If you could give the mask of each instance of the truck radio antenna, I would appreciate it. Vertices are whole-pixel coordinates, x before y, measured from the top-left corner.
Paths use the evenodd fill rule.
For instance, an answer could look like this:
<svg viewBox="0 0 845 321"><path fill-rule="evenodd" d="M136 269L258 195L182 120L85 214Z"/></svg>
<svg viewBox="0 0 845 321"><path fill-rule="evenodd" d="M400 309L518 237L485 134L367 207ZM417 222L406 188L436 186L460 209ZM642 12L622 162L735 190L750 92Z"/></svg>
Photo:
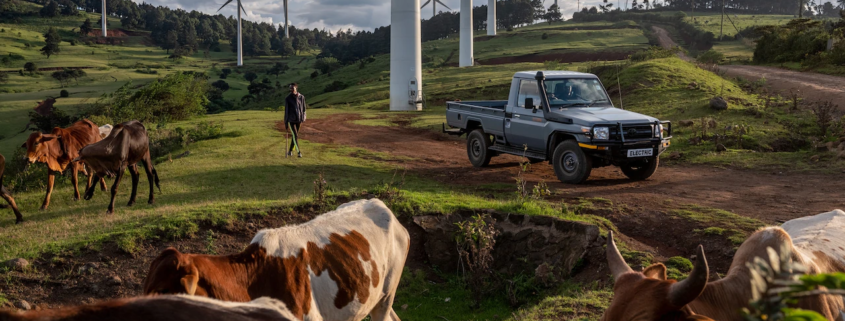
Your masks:
<svg viewBox="0 0 845 321"><path fill-rule="evenodd" d="M615 63L617 74L616 73L617 79L617 83L620 99L620 109L623 109L624 111L624 105L622 97L622 93L621 84L619 78L619 65Z"/></svg>

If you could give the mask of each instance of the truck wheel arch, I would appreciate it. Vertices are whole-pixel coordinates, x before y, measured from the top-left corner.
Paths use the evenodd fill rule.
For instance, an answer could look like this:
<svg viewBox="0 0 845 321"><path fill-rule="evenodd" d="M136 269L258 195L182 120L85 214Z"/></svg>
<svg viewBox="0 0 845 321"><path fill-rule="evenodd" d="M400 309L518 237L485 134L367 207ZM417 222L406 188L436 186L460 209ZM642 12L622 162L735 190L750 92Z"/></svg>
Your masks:
<svg viewBox="0 0 845 321"><path fill-rule="evenodd" d="M465 128L466 133L470 133L476 129L482 129L483 131L483 127L480 121L481 120L473 119L468 119Z"/></svg>
<svg viewBox="0 0 845 321"><path fill-rule="evenodd" d="M547 151L546 156L547 161L552 159L553 152L557 145L563 142L571 139L578 140L573 134L564 132L555 132L550 135L548 140L548 144L546 150Z"/></svg>

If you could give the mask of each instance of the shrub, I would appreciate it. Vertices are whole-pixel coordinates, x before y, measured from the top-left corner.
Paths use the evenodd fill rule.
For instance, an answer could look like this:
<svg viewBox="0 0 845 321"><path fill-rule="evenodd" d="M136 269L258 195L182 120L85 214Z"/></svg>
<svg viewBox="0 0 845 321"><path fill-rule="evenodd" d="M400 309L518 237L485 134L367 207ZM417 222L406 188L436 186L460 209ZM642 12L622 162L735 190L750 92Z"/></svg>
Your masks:
<svg viewBox="0 0 845 321"><path fill-rule="evenodd" d="M547 33L543 33L541 37L542 40L545 40L549 38L549 35Z"/></svg>
<svg viewBox="0 0 845 321"><path fill-rule="evenodd" d="M251 71L245 72L244 79L250 82L253 82L258 76L255 72Z"/></svg>
<svg viewBox="0 0 845 321"><path fill-rule="evenodd" d="M230 89L230 87L228 83L226 81L222 80L219 80L212 83L212 86L218 89L223 92L224 92Z"/></svg>
<svg viewBox="0 0 845 321"><path fill-rule="evenodd" d="M340 81L335 81L325 87L324 89L324 93L334 92L335 91L339 91L347 88L349 86L344 83Z"/></svg>
<svg viewBox="0 0 845 321"><path fill-rule="evenodd" d="M341 66L340 62L336 58L332 57L326 57L320 58L315 62L315 69L319 70L323 74L327 74L340 68Z"/></svg>
<svg viewBox="0 0 845 321"><path fill-rule="evenodd" d="M220 138L223 132L223 124L219 123L202 121L192 128L188 128L178 127L172 130L168 129L159 129L150 131L150 153L153 158L158 158L166 155L178 149L186 147L192 143L205 140Z"/></svg>
<svg viewBox="0 0 845 321"><path fill-rule="evenodd" d="M63 89L63 90L60 91L60 97L65 98L69 97L69 93L68 91Z"/></svg>
<svg viewBox="0 0 845 321"><path fill-rule="evenodd" d="M641 50L634 53L628 58L633 62L638 62L656 59L666 58L674 56L681 52L681 48L676 47L669 49L665 49L661 47L656 46L652 46L647 49Z"/></svg>
<svg viewBox="0 0 845 321"><path fill-rule="evenodd" d="M318 77L319 75L319 71L316 70L312 73L311 73L310 77L313 79Z"/></svg>
<svg viewBox="0 0 845 321"><path fill-rule="evenodd" d="M698 56L697 59L698 62L706 64L717 64L721 62L721 61L725 59L725 55L722 53L712 49L707 51L706 51Z"/></svg>
<svg viewBox="0 0 845 321"><path fill-rule="evenodd" d="M103 115L119 123L131 120L138 120L142 122L162 124L172 121L186 120L191 117L205 113L208 102L206 95L208 84L204 74L178 72L156 80L133 93L129 90L133 87L131 82L124 85L112 94L104 95L92 108L88 113L94 115Z"/></svg>
<svg viewBox="0 0 845 321"><path fill-rule="evenodd" d="M27 62L24 66L24 70L28 72L32 75L33 73L38 71L38 67L36 63L32 62Z"/></svg>
<svg viewBox="0 0 845 321"><path fill-rule="evenodd" d="M802 61L807 57L825 51L829 34L820 21L814 21L807 19L797 19L790 21L786 26L769 26L758 28L758 32L763 36L757 41L757 45L754 52L753 60L758 63L787 62L798 62Z"/></svg>
<svg viewBox="0 0 845 321"><path fill-rule="evenodd" d="M0 83L5 83L7 82L9 78L8 74L4 72L0 72Z"/></svg>

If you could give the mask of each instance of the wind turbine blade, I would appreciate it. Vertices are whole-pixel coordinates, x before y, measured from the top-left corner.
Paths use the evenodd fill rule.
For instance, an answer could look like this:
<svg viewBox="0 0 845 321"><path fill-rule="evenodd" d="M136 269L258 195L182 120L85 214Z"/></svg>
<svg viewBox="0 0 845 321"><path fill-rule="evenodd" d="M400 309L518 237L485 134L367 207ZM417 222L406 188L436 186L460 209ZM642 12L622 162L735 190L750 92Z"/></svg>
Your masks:
<svg viewBox="0 0 845 321"><path fill-rule="evenodd" d="M432 0L434 1L445 7L451 11L452 9L439 0Z"/></svg>
<svg viewBox="0 0 845 321"><path fill-rule="evenodd" d="M226 6L232 2L234 0L227 0L227 2L222 5L218 10L218 12L224 8Z"/></svg>
<svg viewBox="0 0 845 321"><path fill-rule="evenodd" d="M241 11L243 11L244 14L247 14L245 10L240 1L240 0L238 1L238 5Z"/></svg>
<svg viewBox="0 0 845 321"><path fill-rule="evenodd" d="M421 9L428 5L430 3L431 3L432 0L428 0L420 7Z"/></svg>

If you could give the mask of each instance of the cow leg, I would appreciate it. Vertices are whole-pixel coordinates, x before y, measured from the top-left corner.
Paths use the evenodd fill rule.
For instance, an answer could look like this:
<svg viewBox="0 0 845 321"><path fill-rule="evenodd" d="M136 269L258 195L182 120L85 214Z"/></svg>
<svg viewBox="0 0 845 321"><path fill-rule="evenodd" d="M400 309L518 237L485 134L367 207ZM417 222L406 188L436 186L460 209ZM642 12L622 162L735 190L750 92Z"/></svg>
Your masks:
<svg viewBox="0 0 845 321"><path fill-rule="evenodd" d="M131 176L132 182L132 190L129 202L126 206L132 206L135 204L138 186L139 180L139 176L140 176L138 171L137 164L134 164L128 167Z"/></svg>
<svg viewBox="0 0 845 321"><path fill-rule="evenodd" d="M149 151L142 161L144 166L147 177L149 182L150 190L149 199L148 204L154 204L155 199L154 198L154 186L155 180L157 175L154 172L154 168L149 153Z"/></svg>
<svg viewBox="0 0 845 321"><path fill-rule="evenodd" d="M71 167L72 175L71 174L72 183L74 190L74 200L79 200L80 198L80 193L78 187L78 178L79 164L77 163L71 163Z"/></svg>
<svg viewBox="0 0 845 321"><path fill-rule="evenodd" d="M110 204L108 208L107 214L113 214L114 212L114 206L119 184L123 175L124 175L125 169L119 169L117 172L113 185L111 189L111 199Z"/></svg>
<svg viewBox="0 0 845 321"><path fill-rule="evenodd" d="M16 224L19 224L23 222L23 218L16 204L14 199L9 192L4 186L0 185L0 196L7 201L9 205L12 209L13 210L16 217Z"/></svg>
<svg viewBox="0 0 845 321"><path fill-rule="evenodd" d="M105 192L107 189L106 184L104 178L105 177L100 176L96 176L99 177L99 181L101 189L101 190ZM95 180L96 182L96 179Z"/></svg>
<svg viewBox="0 0 845 321"><path fill-rule="evenodd" d="M90 200L93 196L96 189L96 185L92 183L87 188L84 197L85 200ZM89 176L89 178L92 182L95 181L100 180L101 178L98 174L92 173L90 178Z"/></svg>
<svg viewBox="0 0 845 321"><path fill-rule="evenodd" d="M390 295L383 298L370 312L370 319L373 321L401 321L397 314L393 310L392 306L394 299L394 295Z"/></svg>
<svg viewBox="0 0 845 321"><path fill-rule="evenodd" d="M82 168L83 173L87 178L86 189L85 187L86 195L88 190L89 190L93 183L93 173L88 173L88 172L85 165L82 165L81 170Z"/></svg>
<svg viewBox="0 0 845 321"><path fill-rule="evenodd" d="M55 172L52 171L48 169L48 181L46 195L44 201L42 205L41 210L46 210L48 207L50 202L51 194L53 190L55 181Z"/></svg>

